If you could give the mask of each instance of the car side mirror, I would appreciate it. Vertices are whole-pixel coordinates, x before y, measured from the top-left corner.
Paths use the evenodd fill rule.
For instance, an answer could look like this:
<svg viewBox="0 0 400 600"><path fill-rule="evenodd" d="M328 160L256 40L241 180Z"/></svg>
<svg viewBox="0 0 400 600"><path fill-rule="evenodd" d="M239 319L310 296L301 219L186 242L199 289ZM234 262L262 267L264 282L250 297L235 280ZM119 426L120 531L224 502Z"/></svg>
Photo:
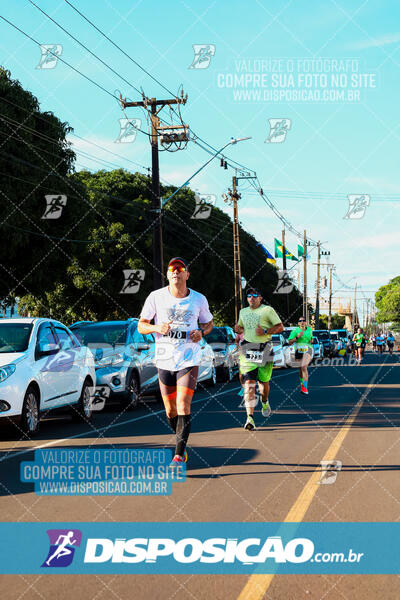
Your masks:
<svg viewBox="0 0 400 600"><path fill-rule="evenodd" d="M37 352L37 357L40 358L47 356L50 356L58 353L60 349L59 345L49 343L48 344L44 344L41 349Z"/></svg>
<svg viewBox="0 0 400 600"><path fill-rule="evenodd" d="M146 343L138 343L136 346L136 350L141 351L149 350L150 348L150 344Z"/></svg>

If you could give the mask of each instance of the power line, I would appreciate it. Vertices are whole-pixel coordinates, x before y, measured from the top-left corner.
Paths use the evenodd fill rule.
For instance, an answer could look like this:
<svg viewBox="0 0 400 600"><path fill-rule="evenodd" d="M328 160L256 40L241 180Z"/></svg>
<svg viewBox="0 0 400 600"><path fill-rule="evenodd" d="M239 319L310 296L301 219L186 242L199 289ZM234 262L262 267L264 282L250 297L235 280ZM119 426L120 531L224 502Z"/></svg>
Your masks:
<svg viewBox="0 0 400 600"><path fill-rule="evenodd" d="M166 91L171 95L175 97L175 94L169 90L157 79L148 71L128 54L117 44L87 17L72 4L69 0L64 1L76 12L83 18L104 37L115 47L121 52L134 64L144 72L152 79L157 83Z"/></svg>
<svg viewBox="0 0 400 600"><path fill-rule="evenodd" d="M108 90L86 75L77 69L72 65L59 56L55 54L50 50L48 51L59 60L68 66L91 83L113 98L118 101L118 98ZM41 45L40 43L13 23L4 17L5 16L0 15L0 18L10 25L15 29L24 35L24 36L32 41L40 47Z"/></svg>

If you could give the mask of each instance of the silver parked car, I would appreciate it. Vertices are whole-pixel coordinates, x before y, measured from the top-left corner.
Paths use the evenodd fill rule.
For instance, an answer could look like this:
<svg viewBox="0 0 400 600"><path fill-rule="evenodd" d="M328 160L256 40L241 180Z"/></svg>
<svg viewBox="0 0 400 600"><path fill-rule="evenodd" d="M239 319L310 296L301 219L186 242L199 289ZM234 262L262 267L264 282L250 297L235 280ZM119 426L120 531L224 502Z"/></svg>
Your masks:
<svg viewBox="0 0 400 600"><path fill-rule="evenodd" d="M236 337L232 328L228 326L222 326L220 327L214 327L210 333L205 336L205 340L212 348L214 352L217 375L218 380L223 381L231 381L235 373L238 369L239 357L239 349L235 342Z"/></svg>
<svg viewBox="0 0 400 600"><path fill-rule="evenodd" d="M152 395L161 400L157 369L155 363L155 339L153 334L143 335L137 331L138 318L133 318L125 321L111 321L97 322L85 321L76 323L70 328L84 345L88 346L94 356L96 372L96 391L97 395L106 399L118 399L125 408L132 409L138 405L141 397ZM203 339L199 342L202 349L202 357L199 369L198 381L215 385L216 379L215 355L211 347Z"/></svg>
<svg viewBox="0 0 400 600"><path fill-rule="evenodd" d="M137 405L141 396L146 394L160 396L157 371L154 361L154 335L141 335L137 330L138 319L129 319L125 321L108 321L100 322L84 321L73 324L70 329L84 345L88 346L92 353L95 361L96 375L96 393L106 399L111 398L118 399L126 407L130 409Z"/></svg>

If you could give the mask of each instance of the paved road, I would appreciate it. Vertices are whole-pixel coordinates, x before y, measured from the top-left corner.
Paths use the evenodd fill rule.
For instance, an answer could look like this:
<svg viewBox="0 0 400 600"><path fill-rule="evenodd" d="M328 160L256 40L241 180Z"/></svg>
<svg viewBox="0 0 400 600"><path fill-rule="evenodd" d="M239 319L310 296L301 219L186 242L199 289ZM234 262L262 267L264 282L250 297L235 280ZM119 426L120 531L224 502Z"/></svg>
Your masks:
<svg viewBox="0 0 400 600"><path fill-rule="evenodd" d="M398 521L400 514L400 490L399 387L399 355L379 357L368 352L363 366L320 366L311 369L310 395L306 398L299 394L297 373L293 370L274 371L270 400L274 413L267 421L257 411L257 432L243 431L244 413L240 405L238 381L195 393L187 483L175 485L171 497L37 497L28 485L19 483L19 462L33 459L32 448L39 446L62 447L67 446L162 447L174 444L159 404L151 403L121 417L113 407L95 417L94 428L88 429L65 420L54 419L43 422L39 437L33 442L16 441L3 432L0 447L1 516L3 521L231 521L250 522L296 520L313 521ZM187 598L194 599L318 599L331 600L356 598L392 600L400 598L400 576L283 576L268 577L179 575L145 576L2 576L2 598L9 600L28 598L69 600L73 598L134 600ZM328 451L344 464L334 485L315 485L320 465Z"/></svg>

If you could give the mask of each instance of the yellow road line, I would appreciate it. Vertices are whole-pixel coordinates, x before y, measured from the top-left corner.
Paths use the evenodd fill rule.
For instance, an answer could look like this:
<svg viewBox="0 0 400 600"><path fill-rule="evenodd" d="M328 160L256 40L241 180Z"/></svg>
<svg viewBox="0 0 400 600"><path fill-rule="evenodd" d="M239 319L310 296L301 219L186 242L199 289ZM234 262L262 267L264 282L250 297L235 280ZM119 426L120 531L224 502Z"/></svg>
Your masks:
<svg viewBox="0 0 400 600"><path fill-rule="evenodd" d="M320 479L321 471L319 468L314 471L292 507L283 522L298 522L302 521L312 501L314 496L319 488L317 484ZM348 417L329 447L322 460L327 461L333 461L359 412L365 400L374 386L374 384L383 365L383 363L372 378L370 383L365 386L368 388L364 393L354 407L351 413ZM275 574L253 574L249 578L246 584L238 597L238 600L263 600L268 589L271 584Z"/></svg>

